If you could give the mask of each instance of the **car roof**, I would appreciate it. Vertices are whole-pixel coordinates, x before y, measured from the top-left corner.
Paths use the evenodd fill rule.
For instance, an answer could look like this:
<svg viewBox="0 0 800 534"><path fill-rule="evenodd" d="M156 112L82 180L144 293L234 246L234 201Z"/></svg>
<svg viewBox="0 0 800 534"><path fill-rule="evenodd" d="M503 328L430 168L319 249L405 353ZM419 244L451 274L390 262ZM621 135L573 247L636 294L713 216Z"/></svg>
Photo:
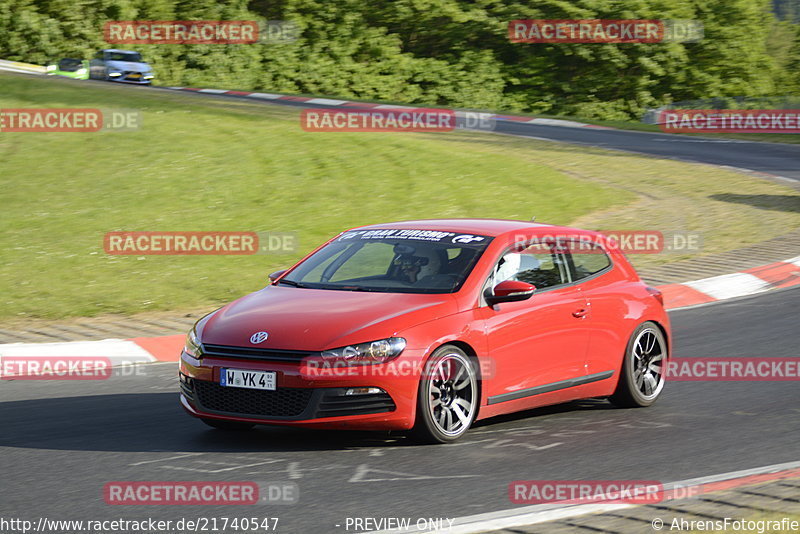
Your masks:
<svg viewBox="0 0 800 534"><path fill-rule="evenodd" d="M565 231L580 232L585 231L572 228L528 221L500 219L454 218L456 219L426 219L377 224L359 227L356 229L413 229L443 231L463 233L471 233L496 237L511 232L520 232L538 228L546 228L550 231L557 232Z"/></svg>
<svg viewBox="0 0 800 534"><path fill-rule="evenodd" d="M103 52L107 52L126 53L138 53L138 52L130 50L114 49L104 49L100 50Z"/></svg>

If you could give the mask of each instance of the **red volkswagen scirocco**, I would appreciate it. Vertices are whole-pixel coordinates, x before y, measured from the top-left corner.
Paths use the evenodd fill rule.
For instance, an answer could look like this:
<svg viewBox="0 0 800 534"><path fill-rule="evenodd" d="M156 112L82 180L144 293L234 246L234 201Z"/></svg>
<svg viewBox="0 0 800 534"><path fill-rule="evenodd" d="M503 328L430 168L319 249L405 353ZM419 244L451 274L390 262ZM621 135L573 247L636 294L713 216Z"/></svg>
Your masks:
<svg viewBox="0 0 800 534"><path fill-rule="evenodd" d="M618 406L649 406L661 395L670 348L670 325L659 291L644 284L621 252L597 232L512 220L455 219L410 221L359 227L337 235L289 269L271 274L267 287L243 297L200 319L189 334L180 361L181 404L190 414L219 429L244 430L260 424L342 429L408 430L425 442L449 442L461 437L475 420L580 398L605 397Z"/></svg>

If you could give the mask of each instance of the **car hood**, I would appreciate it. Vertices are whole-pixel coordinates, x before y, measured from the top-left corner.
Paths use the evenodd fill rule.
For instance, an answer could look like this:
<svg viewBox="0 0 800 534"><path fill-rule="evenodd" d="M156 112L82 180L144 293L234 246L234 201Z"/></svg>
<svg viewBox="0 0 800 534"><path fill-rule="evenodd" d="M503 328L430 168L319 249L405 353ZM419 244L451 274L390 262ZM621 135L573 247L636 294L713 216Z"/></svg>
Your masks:
<svg viewBox="0 0 800 534"><path fill-rule="evenodd" d="M201 326L199 333L202 343L209 344L291 350L317 351L389 337L402 330L457 311L456 299L450 294L421 294L362 292L300 288L281 286L269 286L264 289L241 298L213 313ZM263 343L253 344L249 338L258 331L268 332L268 337Z"/></svg>
<svg viewBox="0 0 800 534"><path fill-rule="evenodd" d="M107 61L106 64L107 67L116 69L124 71L147 72L151 70L149 64L142 62L111 61Z"/></svg>

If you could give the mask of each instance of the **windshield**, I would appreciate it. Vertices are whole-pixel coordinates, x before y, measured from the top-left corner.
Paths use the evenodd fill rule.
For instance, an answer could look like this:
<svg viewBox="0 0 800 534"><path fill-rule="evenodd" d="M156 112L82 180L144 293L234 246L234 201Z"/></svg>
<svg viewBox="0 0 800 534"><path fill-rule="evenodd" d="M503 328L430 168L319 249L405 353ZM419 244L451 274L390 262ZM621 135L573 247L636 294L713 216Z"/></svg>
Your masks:
<svg viewBox="0 0 800 534"><path fill-rule="evenodd" d="M416 293L450 293L458 290L492 238L486 236L427 230L392 230L358 230L347 232L312 255L285 277L279 283L301 287L320 289Z"/></svg>
<svg viewBox="0 0 800 534"><path fill-rule="evenodd" d="M139 62L143 61L142 60L140 54L135 52L111 52L107 54L107 60L114 61Z"/></svg>

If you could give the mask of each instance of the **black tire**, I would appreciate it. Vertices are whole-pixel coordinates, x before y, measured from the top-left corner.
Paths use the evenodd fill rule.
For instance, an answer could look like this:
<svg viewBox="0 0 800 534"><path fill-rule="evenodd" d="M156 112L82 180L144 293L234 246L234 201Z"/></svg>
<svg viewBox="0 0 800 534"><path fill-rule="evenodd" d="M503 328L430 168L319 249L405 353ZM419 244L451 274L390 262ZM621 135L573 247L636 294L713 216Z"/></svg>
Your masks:
<svg viewBox="0 0 800 534"><path fill-rule="evenodd" d="M426 363L418 388L417 411L415 425L412 431L412 437L421 443L445 443L457 440L469 429L476 416L480 401L476 368L471 358L461 349L453 345L444 345L433 352Z"/></svg>
<svg viewBox="0 0 800 534"><path fill-rule="evenodd" d="M250 423L246 423L233 421L221 420L206 418L200 418L207 425L220 430L240 432L251 430L255 425Z"/></svg>
<svg viewBox="0 0 800 534"><path fill-rule="evenodd" d="M648 321L640 325L635 329L628 342L620 373L618 385L615 392L609 398L610 402L619 407L646 407L651 405L659 398L664 386L668 347L666 339L660 328L654 323Z"/></svg>

